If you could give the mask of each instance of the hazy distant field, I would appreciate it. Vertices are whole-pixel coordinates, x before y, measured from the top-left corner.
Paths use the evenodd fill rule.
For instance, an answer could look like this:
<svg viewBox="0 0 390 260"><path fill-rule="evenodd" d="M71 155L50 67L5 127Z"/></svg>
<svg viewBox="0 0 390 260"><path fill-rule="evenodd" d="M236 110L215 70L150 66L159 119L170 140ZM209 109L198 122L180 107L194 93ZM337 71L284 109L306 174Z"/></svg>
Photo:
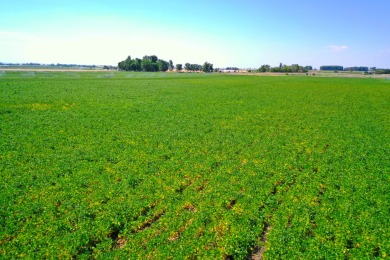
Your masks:
<svg viewBox="0 0 390 260"><path fill-rule="evenodd" d="M322 78L308 76L270 77L172 73L0 71L0 258L13 259L22 256L35 259L50 258L85 258L190 259L245 259L251 255L272 259L294 259L387 258L390 252L390 79Z"/></svg>

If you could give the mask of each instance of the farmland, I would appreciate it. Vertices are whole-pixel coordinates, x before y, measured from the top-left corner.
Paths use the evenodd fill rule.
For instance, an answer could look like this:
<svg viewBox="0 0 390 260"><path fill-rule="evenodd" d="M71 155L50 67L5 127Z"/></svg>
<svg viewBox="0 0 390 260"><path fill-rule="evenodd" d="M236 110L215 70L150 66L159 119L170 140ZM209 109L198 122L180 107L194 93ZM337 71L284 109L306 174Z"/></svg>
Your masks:
<svg viewBox="0 0 390 260"><path fill-rule="evenodd" d="M170 73L86 72L0 72L0 258L70 258L197 259L245 259L249 256L267 259L362 258L388 258L390 251L390 80L363 78L321 78L300 76L271 77Z"/></svg>

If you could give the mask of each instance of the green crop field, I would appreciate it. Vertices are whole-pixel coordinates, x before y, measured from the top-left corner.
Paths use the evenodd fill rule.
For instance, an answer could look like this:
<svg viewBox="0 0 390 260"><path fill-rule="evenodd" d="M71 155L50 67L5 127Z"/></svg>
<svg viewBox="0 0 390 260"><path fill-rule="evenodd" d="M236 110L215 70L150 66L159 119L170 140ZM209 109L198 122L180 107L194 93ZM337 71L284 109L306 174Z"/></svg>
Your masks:
<svg viewBox="0 0 390 260"><path fill-rule="evenodd" d="M0 71L0 259L24 258L29 259L113 259L245 259L249 257L269 259L358 259L389 258L390 249L390 79L322 78L299 76L270 77L172 73L78 72L20 72Z"/></svg>

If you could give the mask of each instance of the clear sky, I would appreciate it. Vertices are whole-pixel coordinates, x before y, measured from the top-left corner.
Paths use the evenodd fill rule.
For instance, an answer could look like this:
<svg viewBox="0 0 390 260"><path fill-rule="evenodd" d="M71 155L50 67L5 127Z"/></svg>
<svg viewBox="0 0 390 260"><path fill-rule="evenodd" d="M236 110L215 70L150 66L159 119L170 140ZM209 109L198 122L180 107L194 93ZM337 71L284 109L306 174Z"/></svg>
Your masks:
<svg viewBox="0 0 390 260"><path fill-rule="evenodd" d="M165 1L149 0L112 0L108 1L70 0L63 1L41 0L0 0L0 62L74 63L79 64L114 65L129 56L141 58L145 55L155 55L164 60L172 59L174 64L187 62L202 64L206 61L213 63L215 67L234 66L244 68L256 68L264 64L278 66L280 62L287 64L311 65L317 68L322 65L363 66L390 67L390 0L353 1L343 0L311 1L307 0L281 0L277 1L265 0L207 0L187 1L169 0Z"/></svg>

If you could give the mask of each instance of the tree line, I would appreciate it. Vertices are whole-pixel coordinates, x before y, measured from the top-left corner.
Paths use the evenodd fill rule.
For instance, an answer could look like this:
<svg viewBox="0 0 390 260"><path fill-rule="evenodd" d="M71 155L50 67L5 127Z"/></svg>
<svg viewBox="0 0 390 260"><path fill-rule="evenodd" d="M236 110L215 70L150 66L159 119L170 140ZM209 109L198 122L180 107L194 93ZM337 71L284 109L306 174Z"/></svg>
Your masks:
<svg viewBox="0 0 390 260"><path fill-rule="evenodd" d="M344 69L344 67L343 66L335 65L324 65L326 66L322 66L321 65L320 70L331 71L343 71Z"/></svg>
<svg viewBox="0 0 390 260"><path fill-rule="evenodd" d="M364 67L360 66L361 67L346 67L345 66L344 71L352 71L350 72L354 71L367 72L369 71L369 68L368 67Z"/></svg>
<svg viewBox="0 0 390 260"><path fill-rule="evenodd" d="M188 71L197 72L203 71L207 73L216 71L217 73L219 69L214 69L212 64L206 61L203 65L188 63L174 65L172 60L167 61L160 59L155 55L146 55L141 59L137 58L133 59L129 56L124 60L119 62L118 65L119 70L130 71L158 72L173 71L175 68L178 73L184 70ZM290 73L307 73L308 71L313 70L313 66L302 66L298 64L287 65L280 63L279 66L273 67L267 64L262 65L253 72L267 72ZM377 69L374 67L369 68L363 66L357 67L345 67L338 65L325 65L320 67L320 70L331 71L359 71L368 73L385 74L389 74L389 69ZM225 70L231 70L238 71L238 67L229 67Z"/></svg>
<svg viewBox="0 0 390 260"><path fill-rule="evenodd" d="M376 67L373 71L375 74L390 74L390 69L380 68L377 69Z"/></svg>
<svg viewBox="0 0 390 260"><path fill-rule="evenodd" d="M328 66L322 66L321 65L320 70L335 71L335 72L340 71L350 71L363 72L371 74L390 74L390 69L379 69L375 67L367 67L363 66L347 67L344 68L343 66L335 65L330 65L332 66L326 65Z"/></svg>
<svg viewBox="0 0 390 260"><path fill-rule="evenodd" d="M259 66L261 67L256 70L258 72L274 72L293 73L305 73L313 69L312 66L302 66L298 64L293 64L289 66L288 65L284 65L281 63L276 67L271 67L270 65L266 64Z"/></svg>
<svg viewBox="0 0 390 260"><path fill-rule="evenodd" d="M146 55L141 59L137 58L133 59L129 56L124 60L119 62L118 65L119 70L130 71L158 72L165 72L169 70L171 71L174 69L179 72L183 70L183 64L178 64L174 65L172 60L167 61L160 59L155 55L150 56ZM196 64L185 63L184 69L188 71L202 71L207 73L209 72L213 72L213 64L206 62L202 65Z"/></svg>

